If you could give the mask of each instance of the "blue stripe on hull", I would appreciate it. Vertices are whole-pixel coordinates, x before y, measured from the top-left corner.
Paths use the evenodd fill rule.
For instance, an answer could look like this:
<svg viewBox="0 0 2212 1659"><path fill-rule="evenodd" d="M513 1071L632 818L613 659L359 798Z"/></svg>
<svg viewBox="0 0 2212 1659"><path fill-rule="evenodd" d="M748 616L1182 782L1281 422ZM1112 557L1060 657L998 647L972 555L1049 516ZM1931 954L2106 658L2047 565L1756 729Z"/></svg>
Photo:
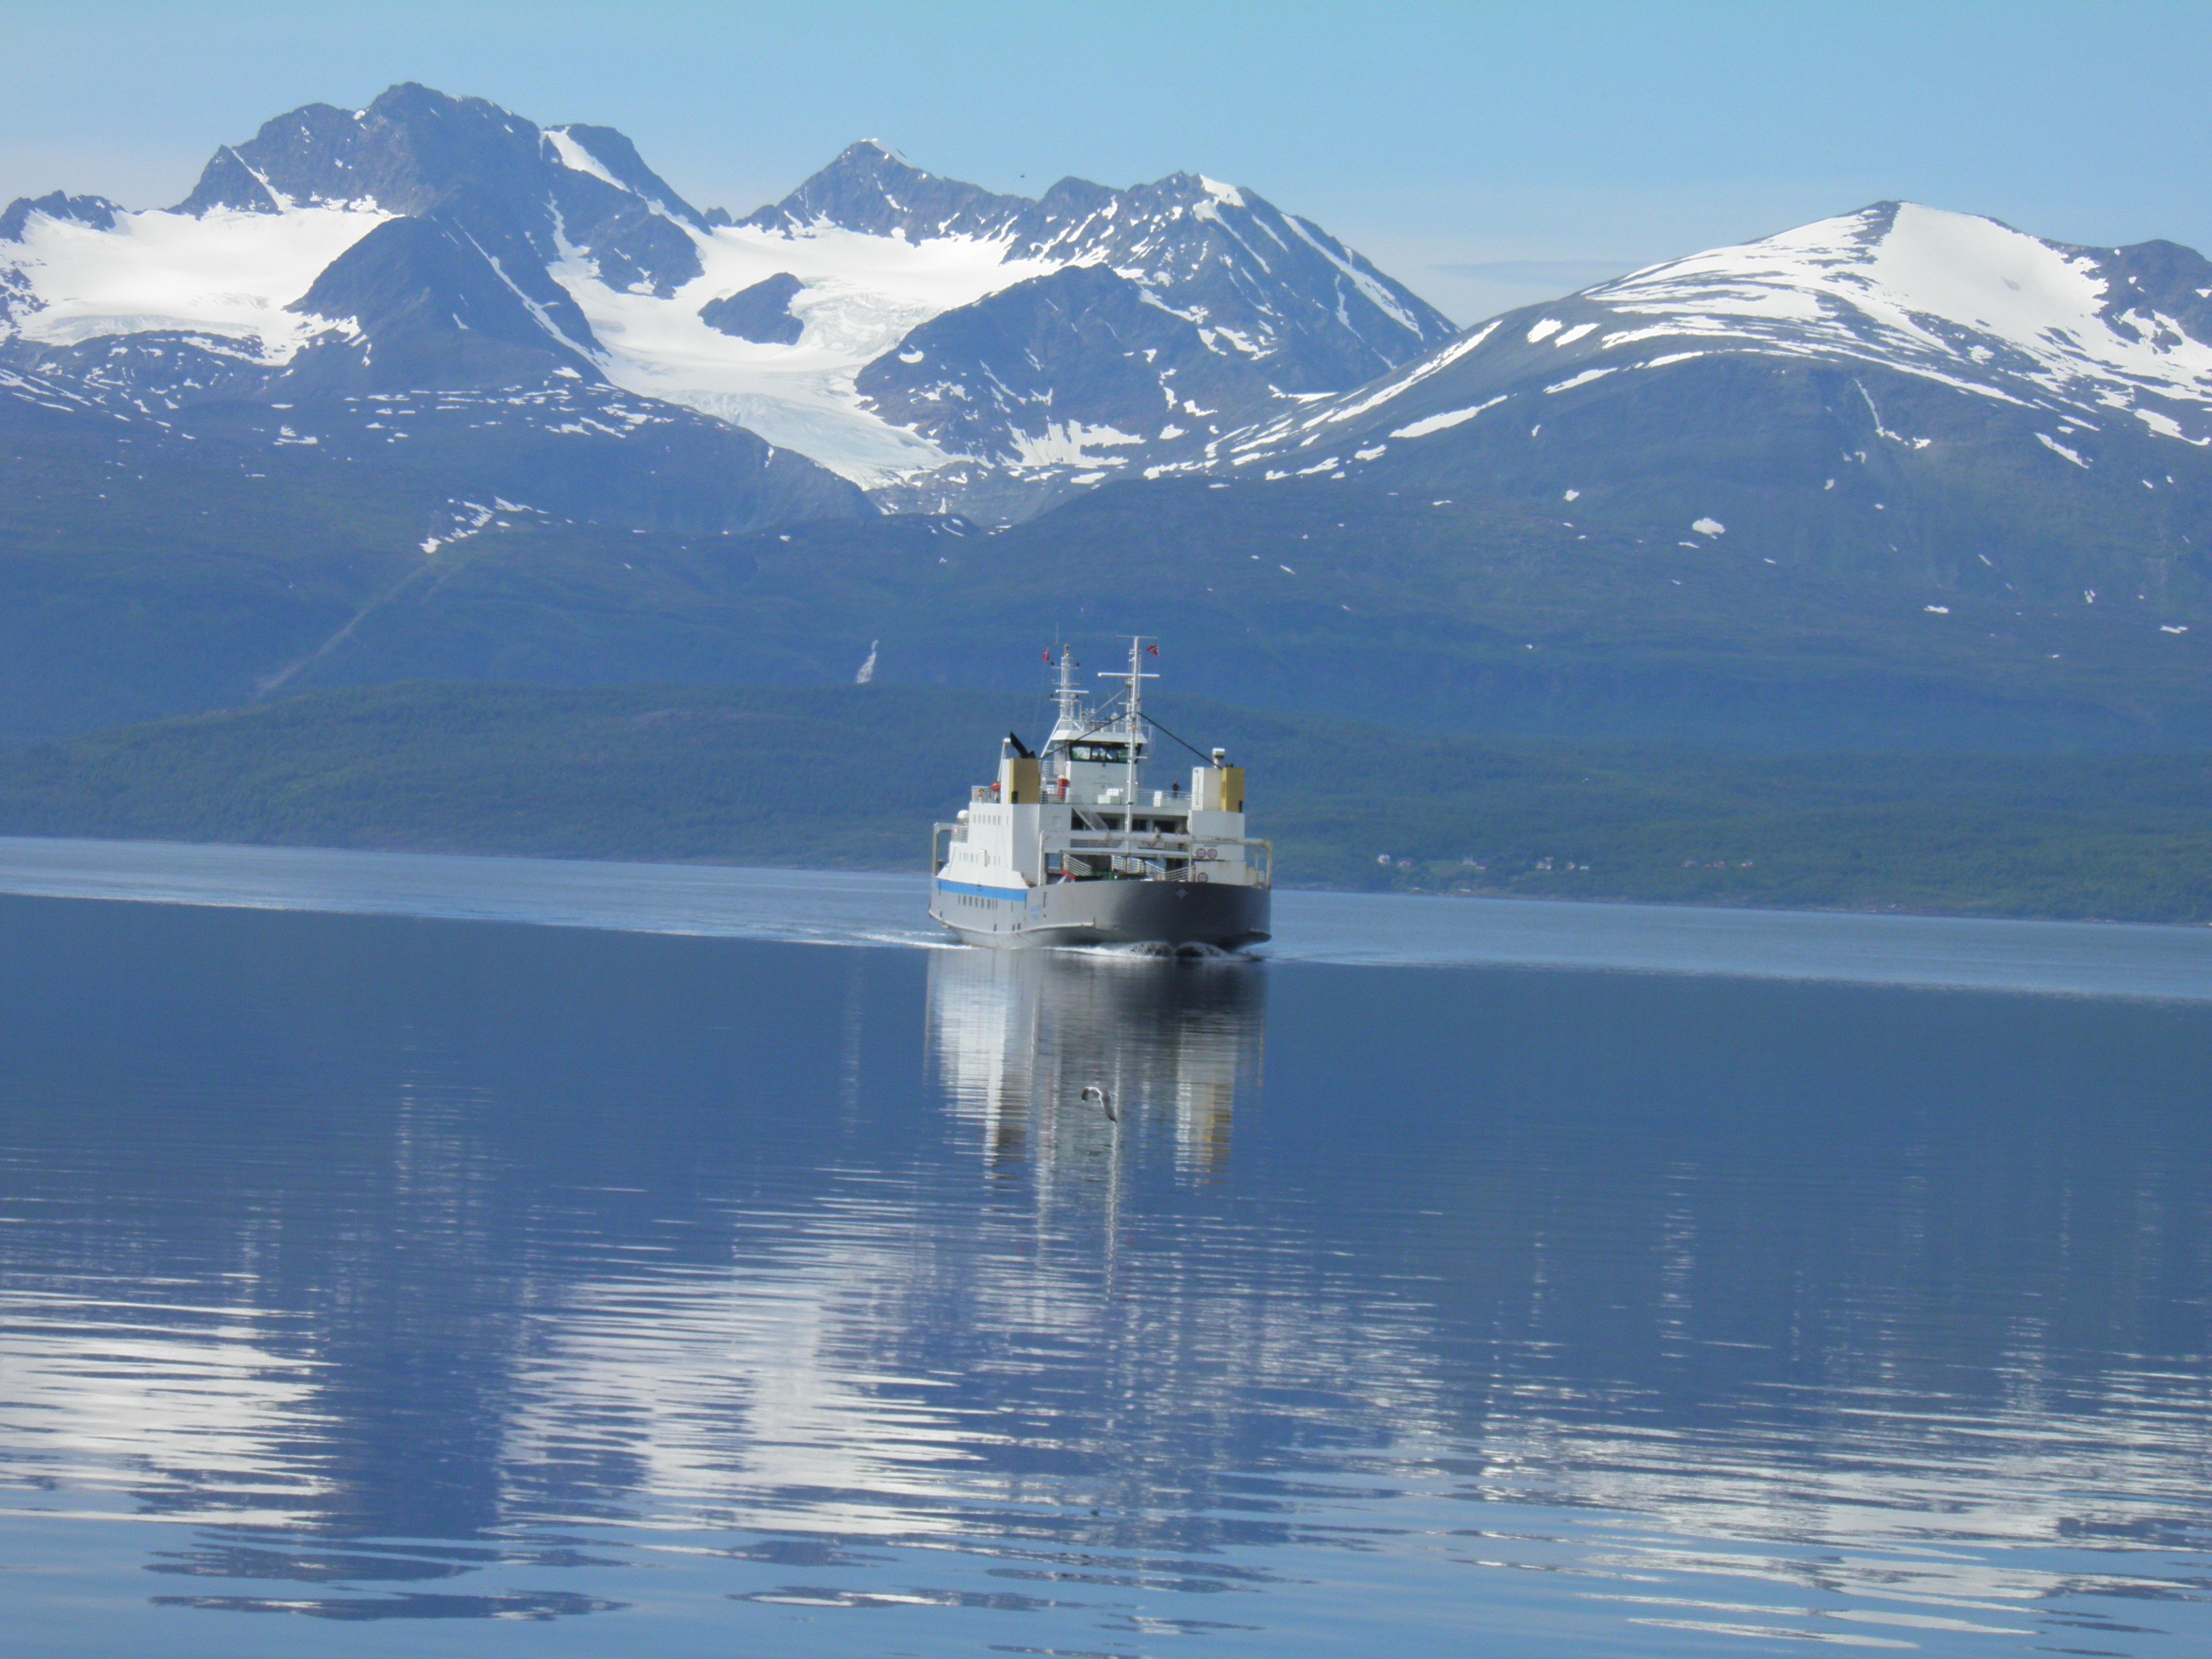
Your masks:
<svg viewBox="0 0 2212 1659"><path fill-rule="evenodd" d="M1028 893L1034 890L989 887L958 883L939 878L933 883L938 891L980 896L1010 902L1026 902Z"/></svg>

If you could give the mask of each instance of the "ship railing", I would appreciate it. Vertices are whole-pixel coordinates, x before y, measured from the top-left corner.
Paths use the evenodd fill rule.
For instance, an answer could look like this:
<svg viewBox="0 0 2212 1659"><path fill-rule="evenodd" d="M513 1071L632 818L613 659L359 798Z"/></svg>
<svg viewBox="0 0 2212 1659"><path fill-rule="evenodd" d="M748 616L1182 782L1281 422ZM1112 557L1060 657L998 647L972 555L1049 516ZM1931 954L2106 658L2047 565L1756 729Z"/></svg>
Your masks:
<svg viewBox="0 0 2212 1659"><path fill-rule="evenodd" d="M1048 792L1025 805L1074 808L1079 811L1118 818L1131 809L1122 801L1059 798ZM1140 817L1163 815L1178 818L1187 818L1189 810L1189 797L1184 796L1160 804L1140 803L1133 810ZM1001 796L988 787L980 787L971 794L970 804L1001 805Z"/></svg>
<svg viewBox="0 0 2212 1659"><path fill-rule="evenodd" d="M1246 885L1272 886L1273 843L1267 839L1212 836L1196 836L1161 832L1131 833L1119 830L1077 830L1056 833L1046 838L1044 853L1075 854L1087 860L1107 860L1115 873L1158 880L1210 881L1217 867L1224 864L1240 870ZM951 845L965 841L969 825L955 822L932 824L931 866L933 873L941 870L949 860Z"/></svg>
<svg viewBox="0 0 2212 1659"><path fill-rule="evenodd" d="M1241 884L1271 887L1273 845L1265 839L1221 836L1132 836L1116 832L1079 831L1050 837L1044 851L1080 857L1086 861L1107 860L1109 871L1094 871L1090 878L1106 878L1108 873L1156 880L1204 882L1231 879L1226 871L1237 871ZM1224 857L1231 850L1241 856Z"/></svg>
<svg viewBox="0 0 2212 1659"><path fill-rule="evenodd" d="M1128 848L1152 851L1187 852L1194 848L1204 849L1264 847L1270 843L1256 839L1215 834L1163 831L1130 831L1114 830L1077 830L1051 832L1045 837L1047 848L1056 848L1063 845L1076 851Z"/></svg>

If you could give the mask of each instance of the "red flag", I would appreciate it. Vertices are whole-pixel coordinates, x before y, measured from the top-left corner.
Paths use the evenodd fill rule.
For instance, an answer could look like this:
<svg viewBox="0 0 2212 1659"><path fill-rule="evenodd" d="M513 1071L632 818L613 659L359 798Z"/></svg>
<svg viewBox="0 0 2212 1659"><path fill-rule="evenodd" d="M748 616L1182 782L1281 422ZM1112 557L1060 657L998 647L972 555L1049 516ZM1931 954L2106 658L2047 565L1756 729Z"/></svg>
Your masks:
<svg viewBox="0 0 2212 1659"><path fill-rule="evenodd" d="M1042 660L1049 665L1052 659L1050 652L1048 650L1042 653Z"/></svg>
<svg viewBox="0 0 2212 1659"><path fill-rule="evenodd" d="M1160 655L1159 648L1157 643L1147 645L1146 648L1147 653L1156 657Z"/></svg>

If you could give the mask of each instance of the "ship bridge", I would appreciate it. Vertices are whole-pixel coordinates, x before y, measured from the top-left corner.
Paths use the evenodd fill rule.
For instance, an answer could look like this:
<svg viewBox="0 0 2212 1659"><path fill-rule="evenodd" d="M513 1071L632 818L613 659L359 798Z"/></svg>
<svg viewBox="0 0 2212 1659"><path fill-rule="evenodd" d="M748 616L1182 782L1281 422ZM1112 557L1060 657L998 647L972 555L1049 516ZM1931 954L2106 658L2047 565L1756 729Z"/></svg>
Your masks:
<svg viewBox="0 0 2212 1659"><path fill-rule="evenodd" d="M1076 680L1073 651L1062 648L1056 689L1057 718L1042 753L1031 752L1011 732L1002 744L998 778L971 788L969 803L953 823L935 826L932 867L942 879L1009 888L1102 881L1190 882L1267 889L1272 882L1272 847L1244 835L1244 775L1220 750L1163 787L1150 787L1146 775L1156 735L1142 714L1143 656L1133 644L1129 669L1100 677L1124 681L1127 689L1108 713L1097 712Z"/></svg>

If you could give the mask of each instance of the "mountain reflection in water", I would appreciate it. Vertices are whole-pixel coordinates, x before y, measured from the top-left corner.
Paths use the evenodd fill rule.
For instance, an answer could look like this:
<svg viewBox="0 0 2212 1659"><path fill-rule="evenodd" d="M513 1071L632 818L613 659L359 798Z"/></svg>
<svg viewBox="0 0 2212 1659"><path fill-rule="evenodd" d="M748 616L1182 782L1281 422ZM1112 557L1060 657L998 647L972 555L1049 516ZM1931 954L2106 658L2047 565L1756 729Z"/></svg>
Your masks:
<svg viewBox="0 0 2212 1659"><path fill-rule="evenodd" d="M801 946L444 922L0 899L0 1567L16 1650L236 1656L394 1646L473 1656L509 1622L559 1620L564 1653L928 1653L1771 1652L1804 1639L1942 1653L2192 1653L2212 1641L2212 1129L2202 1079L2212 1010L2148 1003L1498 969L1403 969Z"/></svg>

